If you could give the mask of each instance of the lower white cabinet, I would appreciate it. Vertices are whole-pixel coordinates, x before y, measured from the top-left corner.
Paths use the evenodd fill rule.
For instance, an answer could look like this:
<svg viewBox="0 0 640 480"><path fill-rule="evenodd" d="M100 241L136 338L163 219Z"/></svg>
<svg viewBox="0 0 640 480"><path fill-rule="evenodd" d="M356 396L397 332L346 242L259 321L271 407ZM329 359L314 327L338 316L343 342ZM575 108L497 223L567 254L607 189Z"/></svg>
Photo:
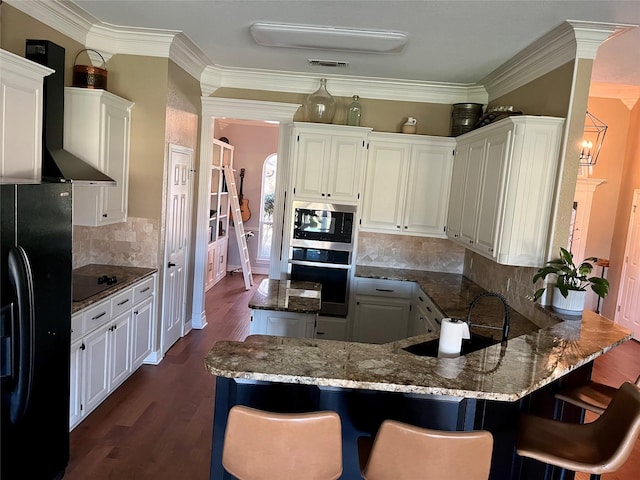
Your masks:
<svg viewBox="0 0 640 480"><path fill-rule="evenodd" d="M414 283L401 281L357 278L356 283L355 312L352 336L351 340L355 342L382 344L408 337L409 331L409 315L411 308L411 299Z"/></svg>
<svg viewBox="0 0 640 480"><path fill-rule="evenodd" d="M348 322L346 318L338 317L332 317L318 316L316 331L316 338L320 339L344 341L347 341L347 332Z"/></svg>
<svg viewBox="0 0 640 480"><path fill-rule="evenodd" d="M439 331L441 322L445 315L438 308L430 298L424 293L420 287L416 284L416 290L414 296L412 312L412 324L410 328L411 336L437 332Z"/></svg>
<svg viewBox="0 0 640 480"><path fill-rule="evenodd" d="M315 334L317 318L317 314L313 313L304 313L257 309L253 309L250 328L250 334L256 334L304 338L314 338Z"/></svg>
<svg viewBox="0 0 640 480"><path fill-rule="evenodd" d="M127 288L73 315L71 323L70 393L70 430L75 427L135 371L152 351L154 333L156 273Z"/></svg>

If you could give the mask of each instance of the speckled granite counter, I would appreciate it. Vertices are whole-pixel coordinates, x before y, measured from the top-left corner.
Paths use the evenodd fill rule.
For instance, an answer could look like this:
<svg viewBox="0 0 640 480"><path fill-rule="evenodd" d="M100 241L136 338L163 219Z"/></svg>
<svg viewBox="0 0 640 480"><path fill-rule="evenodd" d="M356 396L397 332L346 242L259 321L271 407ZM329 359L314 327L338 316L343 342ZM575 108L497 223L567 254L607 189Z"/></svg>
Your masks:
<svg viewBox="0 0 640 480"><path fill-rule="evenodd" d="M243 342L218 342L206 357L206 366L213 375L231 378L393 392L452 396L513 402L584 365L621 343L631 338L631 332L592 312L586 311L580 321L568 321L511 339L507 343L495 345L456 359L444 359L416 356L403 350L406 346L437 338L436 332L382 345L269 336L250 336Z"/></svg>
<svg viewBox="0 0 640 480"><path fill-rule="evenodd" d="M259 286L249 302L249 308L254 309L271 310L304 313L318 313L321 307L321 284L317 283L300 281L284 281L268 279L264 279Z"/></svg>
<svg viewBox="0 0 640 480"><path fill-rule="evenodd" d="M107 289L88 298L82 301L72 302L72 313L79 311L115 293L128 287L142 279L157 272L156 268L133 267L96 264L89 264L73 270L73 276L78 276L97 277L102 275L115 276L118 280L116 284L112 285Z"/></svg>
<svg viewBox="0 0 640 480"><path fill-rule="evenodd" d="M481 287L460 274L404 269L363 266L356 266L355 277L408 281L418 283L422 289L433 301L436 305L447 317L458 318L465 318L470 304L475 297L487 291ZM497 298L488 297L477 304L472 313L472 322L501 328L503 320L503 305ZM509 339L538 330L536 325L515 310L510 310L511 317ZM472 331L482 335L489 334L486 329L472 327Z"/></svg>

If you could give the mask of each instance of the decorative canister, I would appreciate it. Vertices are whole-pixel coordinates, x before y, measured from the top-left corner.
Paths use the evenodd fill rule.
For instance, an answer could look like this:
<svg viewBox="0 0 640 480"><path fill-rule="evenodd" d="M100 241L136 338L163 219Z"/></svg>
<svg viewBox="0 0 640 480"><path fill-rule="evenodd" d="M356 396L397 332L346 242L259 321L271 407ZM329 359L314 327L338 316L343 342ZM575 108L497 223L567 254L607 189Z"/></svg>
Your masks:
<svg viewBox="0 0 640 480"><path fill-rule="evenodd" d="M332 122L335 113L336 103L336 99L326 90L326 79L322 78L320 81L320 86L318 90L308 96L305 101L305 105L307 121L311 122L328 124Z"/></svg>
<svg viewBox="0 0 640 480"><path fill-rule="evenodd" d="M105 67L105 61L101 54L95 50L91 49L84 49L77 54L74 60L72 83L72 86L94 89L107 89L107 70L104 68L82 65L76 65L77 59L82 52L89 51L97 53L102 60L103 64L102 66Z"/></svg>
<svg viewBox="0 0 640 480"><path fill-rule="evenodd" d="M416 119L412 117L408 117L406 122L403 124L402 129L402 133L409 134L415 134L417 130L417 121Z"/></svg>
<svg viewBox="0 0 640 480"><path fill-rule="evenodd" d="M451 128L451 136L457 136L469 132L475 128L482 115L483 108L483 104L477 103L457 103L453 105Z"/></svg>

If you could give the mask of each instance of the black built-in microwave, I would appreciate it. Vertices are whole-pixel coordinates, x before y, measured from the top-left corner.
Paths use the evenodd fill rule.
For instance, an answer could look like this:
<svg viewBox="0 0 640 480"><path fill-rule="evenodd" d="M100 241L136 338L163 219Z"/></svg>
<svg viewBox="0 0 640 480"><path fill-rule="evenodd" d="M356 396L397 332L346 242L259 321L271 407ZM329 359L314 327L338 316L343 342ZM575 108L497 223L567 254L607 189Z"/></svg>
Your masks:
<svg viewBox="0 0 640 480"><path fill-rule="evenodd" d="M356 207L354 206L316 203L294 202L293 207L293 240L300 240L352 244L354 223Z"/></svg>

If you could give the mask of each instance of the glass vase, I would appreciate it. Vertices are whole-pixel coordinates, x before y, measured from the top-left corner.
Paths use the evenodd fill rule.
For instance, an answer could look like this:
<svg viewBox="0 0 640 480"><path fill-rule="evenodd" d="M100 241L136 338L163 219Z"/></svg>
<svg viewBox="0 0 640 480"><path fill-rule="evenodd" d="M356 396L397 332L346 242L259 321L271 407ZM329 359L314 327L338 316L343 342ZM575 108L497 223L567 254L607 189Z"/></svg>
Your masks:
<svg viewBox="0 0 640 480"><path fill-rule="evenodd" d="M335 113L336 103L336 99L326 90L326 79L322 78L320 81L320 86L318 90L308 96L305 102L305 105L307 121L317 123L324 123L328 124L332 122Z"/></svg>
<svg viewBox="0 0 640 480"><path fill-rule="evenodd" d="M359 95L353 95L351 104L347 108L347 125L352 126L360 126L361 114L361 106L359 102Z"/></svg>

